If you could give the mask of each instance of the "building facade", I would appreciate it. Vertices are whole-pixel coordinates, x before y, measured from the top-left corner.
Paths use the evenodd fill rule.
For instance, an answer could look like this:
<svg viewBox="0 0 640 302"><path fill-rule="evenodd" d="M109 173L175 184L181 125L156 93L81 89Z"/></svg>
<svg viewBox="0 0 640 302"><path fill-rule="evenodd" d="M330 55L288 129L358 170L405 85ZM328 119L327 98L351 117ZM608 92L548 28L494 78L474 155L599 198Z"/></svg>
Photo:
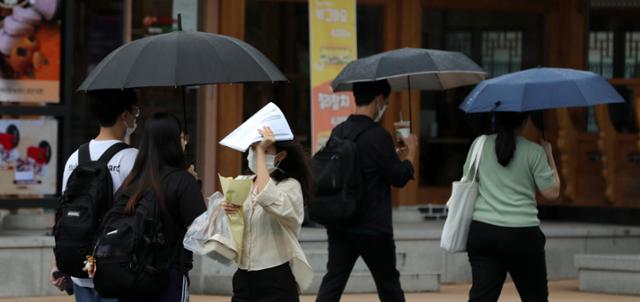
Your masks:
<svg viewBox="0 0 640 302"><path fill-rule="evenodd" d="M455 0L357 0L357 31L359 57L402 47L436 48L463 52L493 76L538 66L563 67L591 70L606 77L626 99L626 104L604 105L593 108L562 109L534 112L524 134L535 142L544 136L553 143L561 172L563 187L562 199L555 201L539 200L553 213L575 212L579 209L619 209L628 214L640 207L640 54L640 0ZM189 88L187 118L191 140L189 154L203 178L205 195L215 191L217 174L235 175L243 171L243 155L216 143L263 105L272 100L282 108L299 140L306 146L311 145L308 4L306 0L93 0L68 1L63 20L63 50L62 103L38 108L18 108L1 104L2 115L49 114L61 119L59 164L80 144L95 135L97 128L90 117L82 96L74 92L89 71L109 52L125 42L145 36L172 30L177 13L183 13L183 27L233 36L249 42L272 60L287 76L289 83L204 86ZM443 92L411 92L414 130L421 140L416 179L405 188L394 191L394 204L399 205L444 204L449 196L450 183L460 177L467 150L474 137L490 129L490 115L466 115L457 107L472 87L465 87ZM156 110L167 110L182 115L177 89L140 89L144 115ZM392 93L389 109L381 121L389 130L401 112L409 113L409 93ZM32 205L53 205L54 196L24 200L10 198L0 199L0 206L22 207Z"/></svg>

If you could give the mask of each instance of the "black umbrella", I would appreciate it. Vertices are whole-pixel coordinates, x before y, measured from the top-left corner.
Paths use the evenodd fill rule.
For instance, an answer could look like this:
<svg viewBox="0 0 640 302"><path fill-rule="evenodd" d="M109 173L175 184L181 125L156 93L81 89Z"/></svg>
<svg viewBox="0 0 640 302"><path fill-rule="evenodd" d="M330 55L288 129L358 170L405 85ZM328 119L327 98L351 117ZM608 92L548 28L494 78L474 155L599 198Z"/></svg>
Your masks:
<svg viewBox="0 0 640 302"><path fill-rule="evenodd" d="M183 107L185 105L185 86L209 84L286 81L286 77L280 72L276 66L259 51L250 45L233 37L196 31L182 31L180 14L178 17L178 31L139 39L126 44L113 51L97 65L77 89L81 91L169 86L182 88Z"/></svg>
<svg viewBox="0 0 640 302"><path fill-rule="evenodd" d="M182 31L179 24L179 30L172 32L144 38L130 42L113 51L98 64L80 86L78 90L85 91L108 89L117 89L164 86L186 86L207 84L286 81L286 77L279 71L277 67L259 51L247 43L232 37L209 33L193 31Z"/></svg>
<svg viewBox="0 0 640 302"><path fill-rule="evenodd" d="M486 75L482 68L462 53L458 52L428 49L408 48L403 48L374 55L356 60L348 64L332 82L333 91L351 91L353 83L387 79L393 91L417 89L422 90L443 90L463 86L475 84L483 80ZM411 111L411 100L409 106Z"/></svg>

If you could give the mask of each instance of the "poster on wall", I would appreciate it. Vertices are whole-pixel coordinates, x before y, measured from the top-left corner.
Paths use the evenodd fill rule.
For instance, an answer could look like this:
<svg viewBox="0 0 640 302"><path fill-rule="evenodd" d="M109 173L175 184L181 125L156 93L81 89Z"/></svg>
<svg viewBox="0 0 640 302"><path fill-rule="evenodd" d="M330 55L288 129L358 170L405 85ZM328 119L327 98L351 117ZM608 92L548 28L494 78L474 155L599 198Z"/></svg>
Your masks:
<svg viewBox="0 0 640 302"><path fill-rule="evenodd" d="M0 119L0 196L19 195L51 195L56 193L58 121L54 119L44 118L35 120L21 119Z"/></svg>
<svg viewBox="0 0 640 302"><path fill-rule="evenodd" d="M357 58L356 5L356 0L309 0L310 53L311 102L312 138L312 153L318 151L327 141L333 128L344 120L355 111L355 102L351 92L333 93L330 83L347 64Z"/></svg>
<svg viewBox="0 0 640 302"><path fill-rule="evenodd" d="M16 0L0 2L0 102L39 103L58 103L60 99L60 69L61 53L60 14L62 1L56 0Z"/></svg>

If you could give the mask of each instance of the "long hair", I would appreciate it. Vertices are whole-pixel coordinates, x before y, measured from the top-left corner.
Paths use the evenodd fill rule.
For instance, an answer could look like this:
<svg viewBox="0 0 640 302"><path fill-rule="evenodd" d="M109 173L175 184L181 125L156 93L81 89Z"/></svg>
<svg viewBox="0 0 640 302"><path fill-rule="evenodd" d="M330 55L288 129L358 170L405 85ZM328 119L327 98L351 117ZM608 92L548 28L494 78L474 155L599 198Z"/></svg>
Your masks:
<svg viewBox="0 0 640 302"><path fill-rule="evenodd" d="M506 167L512 159L516 149L516 129L518 129L528 117L528 113L524 112L523 113L517 112L496 112L495 115L496 131L497 135L495 145L495 150L498 161L502 166Z"/></svg>
<svg viewBox="0 0 640 302"><path fill-rule="evenodd" d="M164 196L161 186L162 176L162 172L165 167L171 167L181 169L186 169L186 163L183 151L181 145L180 136L182 131L179 121L173 114L161 112L153 114L146 122L138 154L131 172L125 180L121 192L126 192L129 197L125 212L132 213L141 195L152 189L155 194L161 207L165 207Z"/></svg>
<svg viewBox="0 0 640 302"><path fill-rule="evenodd" d="M277 141L275 144L276 152L286 151L287 153L285 159L280 162L277 169L271 175L272 178L278 182L288 178L294 178L300 183L305 205L309 200L313 189L312 186L312 177L307 156L299 142L295 140L289 141Z"/></svg>

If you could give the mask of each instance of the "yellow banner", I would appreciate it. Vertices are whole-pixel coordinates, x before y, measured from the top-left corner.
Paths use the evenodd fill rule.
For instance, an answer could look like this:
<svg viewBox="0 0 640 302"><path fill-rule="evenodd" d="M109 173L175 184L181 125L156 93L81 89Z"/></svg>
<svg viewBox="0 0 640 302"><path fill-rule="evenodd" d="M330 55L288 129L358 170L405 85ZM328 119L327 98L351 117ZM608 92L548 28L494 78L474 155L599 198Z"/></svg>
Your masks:
<svg viewBox="0 0 640 302"><path fill-rule="evenodd" d="M331 82L346 65L357 58L356 13L356 0L309 0L310 36L310 58L312 139L312 148L313 154L326 143L334 126L345 120L355 109L355 102L351 93L333 93L330 86Z"/></svg>

